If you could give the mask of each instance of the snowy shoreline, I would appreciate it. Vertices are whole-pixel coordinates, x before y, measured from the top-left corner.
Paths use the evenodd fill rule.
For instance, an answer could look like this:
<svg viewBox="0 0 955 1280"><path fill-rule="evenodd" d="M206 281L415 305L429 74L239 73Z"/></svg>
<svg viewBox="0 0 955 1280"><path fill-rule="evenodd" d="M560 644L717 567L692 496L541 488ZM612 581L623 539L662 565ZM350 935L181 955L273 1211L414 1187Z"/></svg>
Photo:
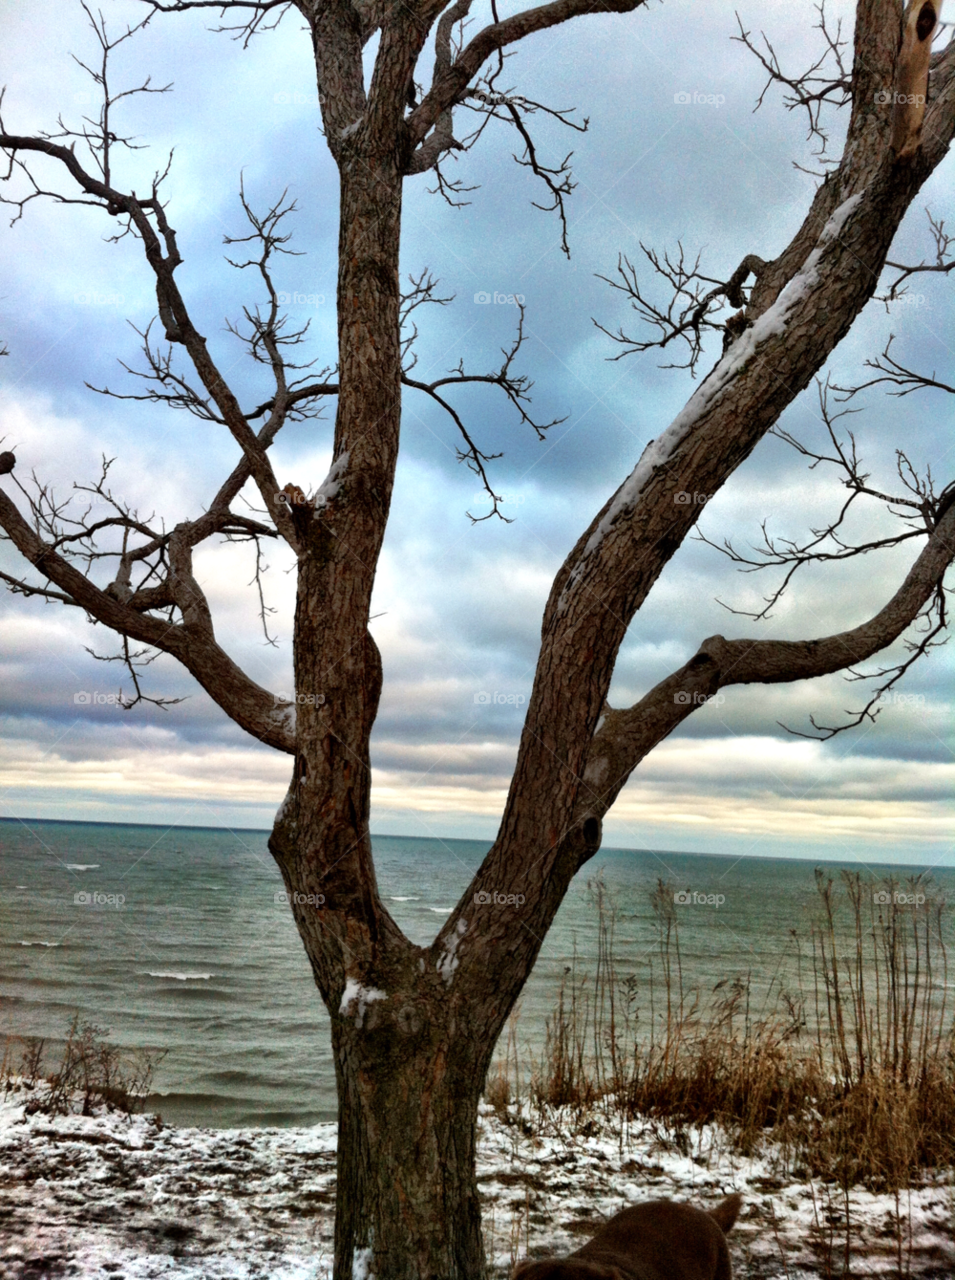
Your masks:
<svg viewBox="0 0 955 1280"><path fill-rule="evenodd" d="M30 1093L15 1089L0 1095L0 1280L42 1280L63 1276L132 1280L327 1280L331 1273L336 1135L333 1123L298 1129L212 1129L164 1127L154 1116L24 1114ZM814 1280L825 1275L827 1247L838 1274L844 1250L844 1207L837 1189L784 1177L771 1149L746 1159L732 1153L718 1131L705 1129L674 1135L649 1122L622 1129L596 1111L578 1126L557 1112L541 1127L512 1108L506 1121L488 1105L481 1105L478 1176L489 1260L494 1277L505 1277L516 1258L578 1247L605 1218L629 1204L664 1196L710 1206L730 1190L744 1193L744 1212L730 1238L737 1280ZM948 1177L932 1181L902 1198L902 1266L914 1277L950 1280L955 1271L955 1183ZM857 1190L850 1197L853 1275L898 1276L894 1199Z"/></svg>

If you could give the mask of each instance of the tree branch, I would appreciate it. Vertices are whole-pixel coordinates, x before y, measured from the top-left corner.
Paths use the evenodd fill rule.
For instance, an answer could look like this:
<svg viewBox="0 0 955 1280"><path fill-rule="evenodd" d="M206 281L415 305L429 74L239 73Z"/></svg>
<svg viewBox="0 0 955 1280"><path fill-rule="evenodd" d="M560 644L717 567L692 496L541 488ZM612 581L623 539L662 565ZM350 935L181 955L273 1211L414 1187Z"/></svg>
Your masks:
<svg viewBox="0 0 955 1280"><path fill-rule="evenodd" d="M413 145L417 146L433 128L441 114L462 100L470 82L493 53L534 33L565 22L574 17L599 12L632 12L643 4L646 0L553 0L551 3L532 8L487 26L464 47L451 66L433 83L429 92L408 118L406 124Z"/></svg>
<svg viewBox="0 0 955 1280"><path fill-rule="evenodd" d="M835 33L828 29L824 1L815 6L820 18L814 29L821 31L824 48L818 59L796 77L783 74L776 52L764 32L760 32L766 54L755 45L738 14L739 35L731 38L742 45L757 59L767 74L767 81L758 98L755 110L762 106L769 88L774 84L781 84L789 92L782 95L786 110L805 109L808 117L808 139L817 139L819 144L818 157L823 157L828 145L828 133L822 124L822 111L825 106L843 107L852 100L852 68L846 65L844 53L849 41L842 38L842 20L838 18ZM827 63L832 65L832 71L826 71Z"/></svg>
<svg viewBox="0 0 955 1280"><path fill-rule="evenodd" d="M533 893L534 910L524 923L544 930L552 917L545 903L559 899L581 859L600 844L600 816L589 811L583 777L621 643L635 614L702 509L684 495L714 496L817 373L874 293L895 231L920 187L942 159L955 129L952 108L926 113L922 145L903 157L889 145L891 128L869 99L855 99L840 175L821 186L809 214L789 247L761 273L748 310L750 322L659 439L649 444L634 469L585 530L555 579L543 617L541 649L514 772L496 843L439 935L436 946L447 946L464 921L468 921L468 946L457 951L463 969L479 964L486 974L493 954L492 979L509 993L511 953L469 909L473 893L490 888ZM899 29L883 7L859 10L853 77L894 74ZM799 646L784 656L793 659L782 678L801 678ZM844 637L835 644L841 667L855 659ZM539 831L540 799L548 796L548 831ZM950 541L928 591L951 559ZM774 679L766 662L755 679ZM568 671L580 673L570 689Z"/></svg>
<svg viewBox="0 0 955 1280"><path fill-rule="evenodd" d="M940 600L944 574L955 558L955 503L949 507L892 599L875 616L853 629L815 640L793 641L710 638L704 641L693 658L625 711L605 708L601 726L594 735L572 826L579 826L589 814L599 820L606 813L641 760L698 708L711 700L720 690L734 685L783 683L816 678L850 669L888 647L921 617L934 598ZM888 684L894 683L935 641L937 627L913 648L917 650ZM860 722L889 684L882 686L854 723ZM820 736L832 736L832 731L823 730Z"/></svg>
<svg viewBox="0 0 955 1280"><path fill-rule="evenodd" d="M510 349L502 349L503 363L498 371L486 374L467 374L464 370L463 359L449 375L427 382L412 378L407 372L402 372L402 383L427 394L451 417L466 443L466 449L457 451L458 461L463 461L480 479L485 490L492 502L492 511L478 518L466 512L474 524L496 516L509 523L499 508L502 498L494 492L484 464L501 457L500 453L488 455L479 449L456 410L439 392L443 388L455 385L482 384L497 386L502 389L510 402L518 411L522 423L531 427L540 439L544 438L546 431L567 419L561 418L548 422L536 422L523 406L530 403L529 393L533 384L526 376L512 373L510 368L524 341L524 325L525 309L523 303L517 303L519 314L517 335ZM436 301L433 297L423 300Z"/></svg>
<svg viewBox="0 0 955 1280"><path fill-rule="evenodd" d="M865 360L865 366L876 371L878 376L852 386L843 386L832 384L832 389L838 393L837 398L844 402L850 400L863 390L882 383L887 383L902 389L887 393L895 397L903 397L921 389L936 389L955 394L955 387L936 379L934 372L930 376L919 373L898 362L889 354L896 335L891 335L880 357Z"/></svg>
<svg viewBox="0 0 955 1280"><path fill-rule="evenodd" d="M926 273L936 273L947 274L955 268L955 259L952 255L951 248L955 238L944 232L944 220L935 220L927 207L925 211L935 244L935 259L931 262L924 262L914 265L906 265L889 260L885 265L901 272L890 288L888 295L883 299L887 304L905 295L905 290L900 290L900 286L912 275Z"/></svg>
<svg viewBox="0 0 955 1280"><path fill-rule="evenodd" d="M698 539L727 556L747 573L759 572L770 567L782 567L787 570L780 585L764 598L764 607L755 612L726 607L730 612L761 620L768 618L798 570L810 564L845 560L895 546L934 528L947 497L946 493L936 496L930 469L921 478L903 450L896 450L896 471L907 496L889 493L869 484L869 474L862 471L853 433L847 432L848 443L839 439L836 429L837 420L858 410L845 410L833 415L828 406L829 381L824 384L817 380L820 412L833 448L833 454L825 454L809 448L777 425L770 431L810 460L810 471L823 464L835 465L843 474L842 484L849 492L836 517L823 527L811 529L811 538L804 542L774 538L769 534L766 520L762 524L762 544L754 548L756 559L738 552L728 538L718 545L699 532ZM893 515L904 522L905 532L859 542L847 537L843 530L855 502L862 497L878 500Z"/></svg>
<svg viewBox="0 0 955 1280"><path fill-rule="evenodd" d="M159 176L154 182L151 196L145 200L123 193L85 171L71 149L45 139L7 134L0 121L0 146L15 158L23 151L46 155L60 162L94 203L112 215L124 215L143 241L146 257L155 274L159 316L169 341L184 345L204 387L216 406L218 414L246 455L250 473L276 526L292 547L298 551L298 536L288 510L277 497L279 487L264 448L244 417L236 399L208 352L205 339L195 329L173 274L181 262L174 230L170 227L158 195ZM280 392L272 416L279 412L282 397ZM149 218L155 218L155 230Z"/></svg>
<svg viewBox="0 0 955 1280"><path fill-rule="evenodd" d="M750 273L757 278L767 264L756 255L748 254L726 282L701 274L699 253L691 266L687 265L682 244L678 241L678 254L673 260L667 252L660 258L659 254L641 243L640 247L656 273L663 277L673 291L666 309L662 310L642 293L635 268L628 258L620 255L617 267L619 281L598 274L605 283L628 296L641 321L655 329L660 336L644 340L628 337L621 328L613 333L594 319L597 329L625 348L611 360L657 348L662 350L677 339L687 344L687 360L660 366L664 368L686 368L695 376L696 366L703 353L705 331L722 331L724 352L751 324L741 312L724 323L711 319L728 304L742 309L748 300L742 288ZM704 285L714 286L704 293Z"/></svg>
<svg viewBox="0 0 955 1280"><path fill-rule="evenodd" d="M0 524L23 556L45 577L92 617L118 633L168 653L177 658L228 716L261 742L291 754L295 749L294 723L276 698L249 679L215 641L205 601L191 574L191 558L185 536L172 537L170 590L175 603L184 611L183 625L145 615L122 599L123 591L102 591L31 529L7 494L0 489Z"/></svg>
<svg viewBox="0 0 955 1280"><path fill-rule="evenodd" d="M223 14L228 10L252 11L253 16L246 22L232 26L221 26L211 29L218 33L230 33L236 41L241 39L244 49L255 35L277 28L286 12L293 7L291 0L170 0L166 3L156 0L140 0L150 6L153 12L172 14L197 9L217 9ZM272 22L265 22L266 15L277 10L277 15Z"/></svg>

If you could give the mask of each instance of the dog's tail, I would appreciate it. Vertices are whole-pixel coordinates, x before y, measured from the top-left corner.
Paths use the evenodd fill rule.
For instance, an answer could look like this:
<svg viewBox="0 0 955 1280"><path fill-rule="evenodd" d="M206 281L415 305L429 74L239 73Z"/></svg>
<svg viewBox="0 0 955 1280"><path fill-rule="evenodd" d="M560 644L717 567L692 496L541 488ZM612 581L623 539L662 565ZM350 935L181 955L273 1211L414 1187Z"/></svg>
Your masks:
<svg viewBox="0 0 955 1280"><path fill-rule="evenodd" d="M729 1233L736 1221L742 1205L742 1197L738 1192L724 1199L715 1209L709 1211L709 1215L715 1220L724 1233Z"/></svg>

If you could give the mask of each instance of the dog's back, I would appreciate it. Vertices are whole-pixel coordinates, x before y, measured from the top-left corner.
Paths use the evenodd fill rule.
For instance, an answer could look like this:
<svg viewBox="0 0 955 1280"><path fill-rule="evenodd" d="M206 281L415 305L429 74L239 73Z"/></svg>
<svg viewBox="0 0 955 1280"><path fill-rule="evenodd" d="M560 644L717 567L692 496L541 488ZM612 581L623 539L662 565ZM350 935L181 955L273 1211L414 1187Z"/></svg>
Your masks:
<svg viewBox="0 0 955 1280"><path fill-rule="evenodd" d="M732 1280L732 1270L725 1235L735 1223L741 1204L741 1197L733 1194L708 1213L692 1206L666 1201L654 1201L624 1210L605 1224L591 1241L565 1259L549 1259L521 1264L514 1272L513 1280Z"/></svg>

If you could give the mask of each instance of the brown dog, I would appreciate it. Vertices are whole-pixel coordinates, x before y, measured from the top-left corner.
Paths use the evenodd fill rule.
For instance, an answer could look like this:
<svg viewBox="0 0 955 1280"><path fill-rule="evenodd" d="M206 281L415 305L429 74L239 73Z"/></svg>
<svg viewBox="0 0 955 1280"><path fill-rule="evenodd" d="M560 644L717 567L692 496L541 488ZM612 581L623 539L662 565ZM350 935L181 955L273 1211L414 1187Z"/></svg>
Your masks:
<svg viewBox="0 0 955 1280"><path fill-rule="evenodd" d="M608 1221L591 1241L564 1259L553 1258L523 1262L514 1270L512 1280L732 1280L732 1268L725 1236L735 1223L743 1198L734 1193L709 1213L687 1205L661 1199L624 1210Z"/></svg>

